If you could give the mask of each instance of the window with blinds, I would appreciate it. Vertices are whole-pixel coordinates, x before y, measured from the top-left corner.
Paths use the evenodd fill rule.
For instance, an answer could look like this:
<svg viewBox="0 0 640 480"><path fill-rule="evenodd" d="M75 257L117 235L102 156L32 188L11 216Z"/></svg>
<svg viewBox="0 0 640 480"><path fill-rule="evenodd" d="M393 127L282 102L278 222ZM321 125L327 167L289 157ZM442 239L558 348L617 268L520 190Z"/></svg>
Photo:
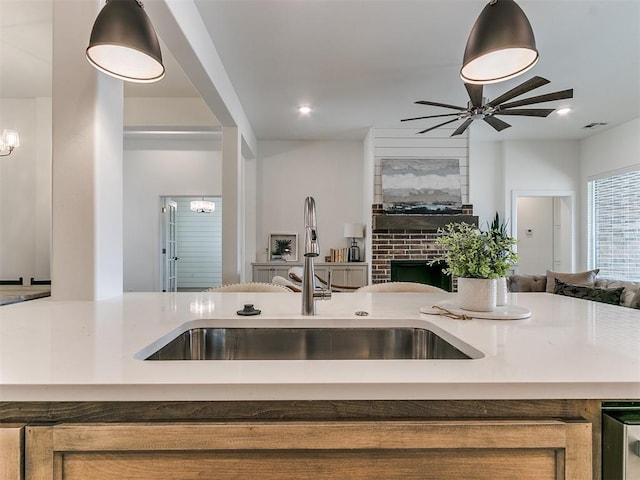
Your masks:
<svg viewBox="0 0 640 480"><path fill-rule="evenodd" d="M588 260L590 268L599 268L601 277L623 280L640 281L640 165L632 169L613 173L606 176L590 178L588 182Z"/></svg>

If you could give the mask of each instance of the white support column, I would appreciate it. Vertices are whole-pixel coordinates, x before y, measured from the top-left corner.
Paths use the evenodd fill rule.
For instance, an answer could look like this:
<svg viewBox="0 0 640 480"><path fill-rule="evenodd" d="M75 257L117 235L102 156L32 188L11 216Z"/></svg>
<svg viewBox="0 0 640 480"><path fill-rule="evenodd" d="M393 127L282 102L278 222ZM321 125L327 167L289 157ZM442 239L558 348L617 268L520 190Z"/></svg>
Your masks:
<svg viewBox="0 0 640 480"><path fill-rule="evenodd" d="M123 85L122 81L103 75L88 64L84 53L93 23L103 3L99 1L56 0L53 4L53 104L52 229L52 299L57 300L97 300L122 294L123 272L123 202L122 185Z"/></svg>
<svg viewBox="0 0 640 480"><path fill-rule="evenodd" d="M242 253L239 248L241 236L242 216L241 178L242 165L241 138L237 127L223 127L222 144L222 192L223 202L222 227L223 236L222 241L222 284L235 283L240 282L241 261Z"/></svg>

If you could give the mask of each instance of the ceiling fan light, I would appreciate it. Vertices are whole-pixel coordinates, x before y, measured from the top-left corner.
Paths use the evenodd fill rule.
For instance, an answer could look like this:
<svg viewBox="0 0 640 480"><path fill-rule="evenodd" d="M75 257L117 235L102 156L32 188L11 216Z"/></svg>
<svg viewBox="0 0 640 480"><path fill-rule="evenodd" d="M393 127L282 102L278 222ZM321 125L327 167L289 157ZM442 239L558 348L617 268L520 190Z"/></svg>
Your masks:
<svg viewBox="0 0 640 480"><path fill-rule="evenodd" d="M89 45L86 51L87 58L94 67L107 74L130 82L147 83L158 81L164 76L165 69L162 62L162 56L158 38L151 22L140 3L136 0L107 0L106 4L99 13L93 26Z"/></svg>
<svg viewBox="0 0 640 480"><path fill-rule="evenodd" d="M520 7L512 0L492 0L482 11L476 21L469 36L464 54L460 76L466 83L481 84L487 84L499 82L515 77L531 69L538 62L539 54L536 48L533 30L526 16Z"/></svg>

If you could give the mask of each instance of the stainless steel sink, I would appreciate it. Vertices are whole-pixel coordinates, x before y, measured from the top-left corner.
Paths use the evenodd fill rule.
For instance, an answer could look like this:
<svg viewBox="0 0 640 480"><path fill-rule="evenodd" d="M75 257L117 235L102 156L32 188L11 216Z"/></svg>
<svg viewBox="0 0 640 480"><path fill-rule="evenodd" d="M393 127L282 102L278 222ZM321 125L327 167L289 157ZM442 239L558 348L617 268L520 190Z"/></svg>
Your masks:
<svg viewBox="0 0 640 480"><path fill-rule="evenodd" d="M142 358L149 360L342 360L415 359L419 360L432 359L470 359L471 357L429 329L405 327L377 328L238 328L234 327L214 328L190 328L153 353Z"/></svg>

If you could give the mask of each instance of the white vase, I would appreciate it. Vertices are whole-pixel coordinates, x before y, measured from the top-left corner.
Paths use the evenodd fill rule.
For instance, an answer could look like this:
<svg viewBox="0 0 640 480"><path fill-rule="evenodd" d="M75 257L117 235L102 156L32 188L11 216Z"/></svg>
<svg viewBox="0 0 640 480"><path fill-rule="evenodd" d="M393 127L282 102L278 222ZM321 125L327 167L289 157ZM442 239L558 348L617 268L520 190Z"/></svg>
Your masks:
<svg viewBox="0 0 640 480"><path fill-rule="evenodd" d="M458 302L461 309L472 311L485 312L489 312L494 310L496 306L496 279L460 278L458 278Z"/></svg>
<svg viewBox="0 0 640 480"><path fill-rule="evenodd" d="M496 306L504 306L508 304L508 294L506 277L500 277L496 279L497 283L496 292Z"/></svg>

